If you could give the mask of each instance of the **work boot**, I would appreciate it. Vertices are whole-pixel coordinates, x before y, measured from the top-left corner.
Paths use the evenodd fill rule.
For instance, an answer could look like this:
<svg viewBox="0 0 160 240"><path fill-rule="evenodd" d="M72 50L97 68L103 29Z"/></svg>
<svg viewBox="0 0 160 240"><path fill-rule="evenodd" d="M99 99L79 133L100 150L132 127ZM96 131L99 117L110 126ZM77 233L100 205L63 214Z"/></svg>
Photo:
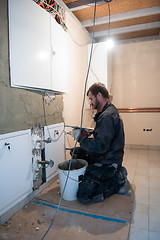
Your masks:
<svg viewBox="0 0 160 240"><path fill-rule="evenodd" d="M119 189L118 193L123 194L127 193L129 191L130 187L130 183L127 178L126 176L125 181L125 182L123 186Z"/></svg>
<svg viewBox="0 0 160 240"><path fill-rule="evenodd" d="M104 201L104 195L102 194L100 194L96 196L92 196L94 197L90 199L88 198L89 199L85 198L87 199L83 198L78 198L79 201L84 204L91 204L100 202Z"/></svg>
<svg viewBox="0 0 160 240"><path fill-rule="evenodd" d="M125 167L121 167L119 171L119 178L120 188L118 192L118 193L123 194L127 193L130 188L130 183L127 178L128 173L127 172L126 168Z"/></svg>

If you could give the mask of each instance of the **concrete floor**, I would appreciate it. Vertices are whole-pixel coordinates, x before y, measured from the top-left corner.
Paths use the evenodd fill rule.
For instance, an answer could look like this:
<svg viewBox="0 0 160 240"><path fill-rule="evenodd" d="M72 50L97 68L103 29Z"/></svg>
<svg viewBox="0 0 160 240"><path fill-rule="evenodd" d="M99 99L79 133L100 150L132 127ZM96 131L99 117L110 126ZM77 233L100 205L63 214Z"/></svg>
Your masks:
<svg viewBox="0 0 160 240"><path fill-rule="evenodd" d="M133 211L131 225L130 222L129 212L124 212L128 204L126 206L122 207L125 197L116 195L112 196L104 201L85 208L79 205L72 204L72 208L62 202L61 209L58 213L52 226L44 239L58 239L74 239L78 240L83 238L88 240L92 239L93 240L123 240L160 240L160 167L160 151L127 149L125 149L124 164L128 171L128 177L133 186L135 185L135 196L134 205L132 204ZM54 207L55 205L51 198L53 192L53 188L51 185L49 188L44 190L39 196L18 212L9 220L5 224L0 227L0 240L8 239L11 240L31 240L42 239L48 228L49 227L56 209ZM48 195L49 202L47 202L48 206L40 204L36 204L35 200L45 199ZM97 215L103 217L111 217L112 221L104 221L104 218L96 219L91 216L97 217ZM114 219L126 220L126 223L113 221ZM63 208L73 210L70 212L64 211ZM111 207L111 203L118 207ZM114 202L118 199L118 203ZM110 210L114 208L114 212ZM130 199L126 197L127 201ZM85 213L85 215L80 213ZM86 214L91 214L92 216Z"/></svg>

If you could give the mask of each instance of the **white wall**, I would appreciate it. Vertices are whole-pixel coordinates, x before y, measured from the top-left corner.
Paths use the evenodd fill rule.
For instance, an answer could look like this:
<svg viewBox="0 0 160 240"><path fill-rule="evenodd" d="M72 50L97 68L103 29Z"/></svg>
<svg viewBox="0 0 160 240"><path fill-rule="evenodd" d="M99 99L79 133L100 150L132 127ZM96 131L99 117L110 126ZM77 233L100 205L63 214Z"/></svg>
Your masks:
<svg viewBox="0 0 160 240"><path fill-rule="evenodd" d="M112 53L109 51L106 61L108 83L107 83L109 92L113 97L113 102L117 108L142 107L142 108L149 107L160 107L160 95L159 91L160 87L160 83L159 79L160 73L160 40L151 41L123 44L115 47ZM81 110L83 97L84 87L88 66L87 45L89 42L87 35L81 29L77 27L75 22L70 17L68 21L71 27L70 32L70 43L69 50L70 54L69 71L69 90L68 94L64 95L64 115L66 124L71 125L80 125ZM121 115L124 121L126 137L126 144L157 146L160 146L160 113L123 113ZM93 114L86 103L84 111L84 117L83 126L90 127L92 126L91 122L91 118ZM99 56L100 50L96 54L93 50L93 66L91 63L91 69L95 70L95 65L100 66L100 60ZM90 73L87 89L91 85L92 81L95 82L96 80L93 73ZM152 131L142 131L147 128L152 129ZM106 73L104 68L103 79ZM71 144L73 147L73 142L71 138ZM94 59L94 53L96 57Z"/></svg>
<svg viewBox="0 0 160 240"><path fill-rule="evenodd" d="M78 24L67 14L67 27L69 26L70 44L69 47L69 80L68 93L64 95L64 110L63 115L64 113L65 122L67 125L80 126L81 120L81 113L84 94L85 81L86 79L90 54L91 45L91 41L88 37L82 30ZM87 84L87 90L95 82L101 82L107 85L107 48L104 52L105 44L101 43L99 44L94 44L91 64ZM94 123L93 118L94 113L91 109L88 100L87 95L85 99L83 122L83 127L87 127L89 128L94 127ZM72 148L73 146L73 138L68 136ZM66 147L70 147L67 142Z"/></svg>
<svg viewBox="0 0 160 240"><path fill-rule="evenodd" d="M135 108L160 107L160 91L159 93L160 85L160 40L156 40L154 41L140 42L121 45L118 45L114 50L112 58L112 87L113 103L119 108ZM160 113L123 113L121 115L124 121L125 126L126 138L126 144L142 145L155 146L160 146ZM152 131L142 131L146 128L152 129Z"/></svg>
<svg viewBox="0 0 160 240"><path fill-rule="evenodd" d="M98 82L104 83L107 87L107 46L105 42L99 42L101 43L97 43L93 44L93 48L91 62L89 75L88 80L88 87L90 87L93 83ZM88 47L88 62L89 62L91 50L91 43Z"/></svg>
<svg viewBox="0 0 160 240"><path fill-rule="evenodd" d="M88 43L90 43L90 39L83 31L79 24L77 24L75 20L72 19L70 15L66 15L66 21L68 29L69 39L69 47L68 51L69 53L68 76L69 74L68 81L68 90L67 94L64 94L64 109L63 113L66 125L70 125L75 126L80 126L81 118L81 111L84 92L85 81L87 72L88 62ZM66 147L73 147L73 138L69 136L68 137L70 143L69 145L67 141ZM72 129L66 129L68 131Z"/></svg>

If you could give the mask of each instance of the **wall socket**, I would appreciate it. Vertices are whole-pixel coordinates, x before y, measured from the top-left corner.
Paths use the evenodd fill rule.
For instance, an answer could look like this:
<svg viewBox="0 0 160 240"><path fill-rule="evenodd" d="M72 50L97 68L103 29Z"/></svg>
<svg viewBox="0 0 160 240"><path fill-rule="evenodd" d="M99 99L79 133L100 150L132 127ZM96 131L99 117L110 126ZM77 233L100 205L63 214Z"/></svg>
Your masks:
<svg viewBox="0 0 160 240"><path fill-rule="evenodd" d="M151 132L152 130L153 129L145 128L147 129L143 129L143 131Z"/></svg>

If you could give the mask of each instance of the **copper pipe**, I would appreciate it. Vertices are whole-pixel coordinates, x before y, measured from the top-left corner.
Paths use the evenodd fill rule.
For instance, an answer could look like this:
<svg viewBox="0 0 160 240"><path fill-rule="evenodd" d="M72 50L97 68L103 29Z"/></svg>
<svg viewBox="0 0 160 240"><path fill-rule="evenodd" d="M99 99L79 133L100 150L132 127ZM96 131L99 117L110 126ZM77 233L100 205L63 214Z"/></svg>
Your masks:
<svg viewBox="0 0 160 240"><path fill-rule="evenodd" d="M160 112L160 108L156 107L157 108L150 107L148 108L118 108L118 111L121 113L137 113L142 112L140 113L144 112L142 113L148 112L155 113L156 112Z"/></svg>

